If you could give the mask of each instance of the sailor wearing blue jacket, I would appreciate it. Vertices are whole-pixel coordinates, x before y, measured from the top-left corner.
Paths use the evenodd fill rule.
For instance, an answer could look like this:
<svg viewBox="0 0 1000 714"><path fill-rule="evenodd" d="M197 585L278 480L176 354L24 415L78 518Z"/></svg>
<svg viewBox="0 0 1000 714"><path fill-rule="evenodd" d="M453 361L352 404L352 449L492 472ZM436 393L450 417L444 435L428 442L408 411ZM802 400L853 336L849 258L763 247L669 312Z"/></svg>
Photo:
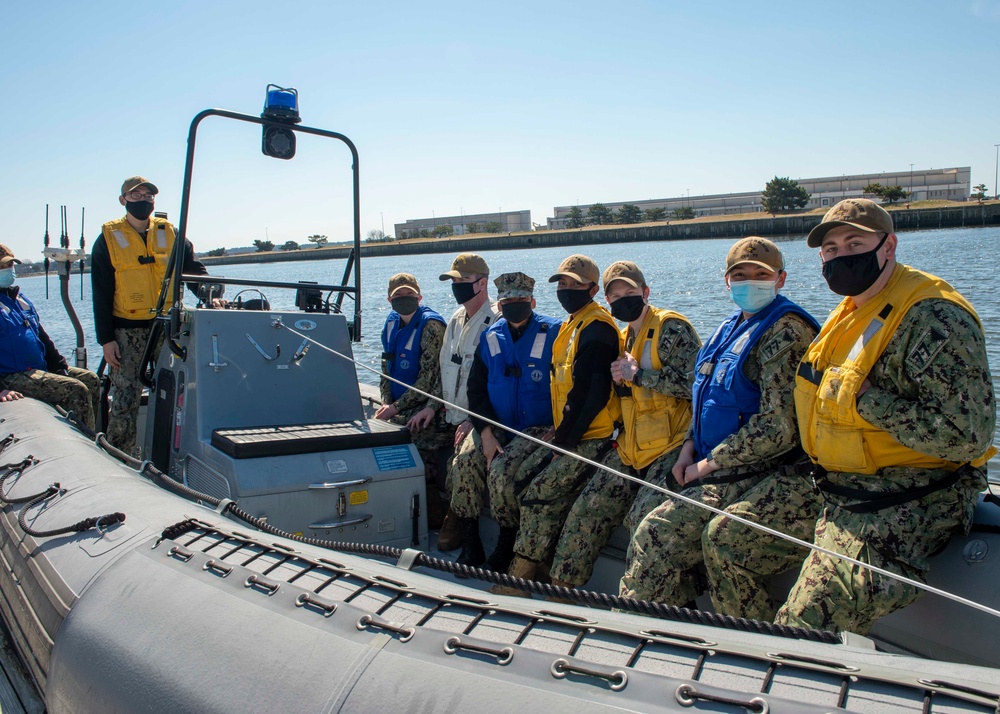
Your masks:
<svg viewBox="0 0 1000 714"><path fill-rule="evenodd" d="M97 375L85 369L69 366L41 325L36 309L14 284L16 277L14 265L21 263L7 246L0 244L0 389L7 390L73 411L88 427L94 428L100 384Z"/></svg>
<svg viewBox="0 0 1000 714"><path fill-rule="evenodd" d="M727 507L786 460L800 453L793 398L797 365L820 328L814 319L802 308L778 293L786 277L781 252L773 242L757 236L738 240L727 256L725 280L737 310L721 324L697 356L692 394L692 427L671 472L686 496L717 508ZM691 572L702 560L702 533L713 513L670 497L647 515L637 528L630 547L629 562L619 590L624 595L679 606L690 605L697 593Z"/></svg>
<svg viewBox="0 0 1000 714"><path fill-rule="evenodd" d="M502 318L482 334L469 377L468 392L473 430L459 445L449 471L452 510L458 518L462 549L458 562L471 565L482 565L485 555L478 530L478 518L484 506L487 473L513 474L521 463L538 445L491 425L478 417L485 417L534 436L541 436L552 424L550 382L551 350L562 321L534 313L533 279L521 272L505 273L495 279ZM502 529L495 556L504 562L495 563L492 556L489 566L504 573L512 555L516 528Z"/></svg>

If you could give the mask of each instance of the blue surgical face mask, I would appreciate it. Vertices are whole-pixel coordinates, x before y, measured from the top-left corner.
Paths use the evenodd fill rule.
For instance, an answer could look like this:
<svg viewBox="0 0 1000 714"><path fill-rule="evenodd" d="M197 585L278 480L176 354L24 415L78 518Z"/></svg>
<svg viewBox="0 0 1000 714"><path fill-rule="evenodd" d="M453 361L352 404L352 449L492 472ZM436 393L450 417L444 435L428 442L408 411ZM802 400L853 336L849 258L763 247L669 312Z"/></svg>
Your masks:
<svg viewBox="0 0 1000 714"><path fill-rule="evenodd" d="M13 266L0 270L0 288L9 288L15 281L15 271Z"/></svg>
<svg viewBox="0 0 1000 714"><path fill-rule="evenodd" d="M748 280L746 281L734 281L730 283L730 292L731 298L737 306L747 313L755 313L763 309L773 301L776 295L775 281L768 281Z"/></svg>

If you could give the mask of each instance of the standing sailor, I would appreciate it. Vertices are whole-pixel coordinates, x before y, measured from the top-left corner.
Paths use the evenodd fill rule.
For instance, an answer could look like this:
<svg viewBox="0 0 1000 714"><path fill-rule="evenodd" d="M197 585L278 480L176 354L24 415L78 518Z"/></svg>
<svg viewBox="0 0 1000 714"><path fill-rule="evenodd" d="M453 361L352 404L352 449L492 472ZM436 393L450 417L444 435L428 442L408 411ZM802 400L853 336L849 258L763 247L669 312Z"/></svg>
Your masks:
<svg viewBox="0 0 1000 714"><path fill-rule="evenodd" d="M649 305L650 290L639 267L631 261L617 261L607 268L602 277L604 292L613 317L626 324L621 333L625 351L610 365L614 389L620 400L623 424L616 438L617 446L603 463L615 471L624 471L658 485L667 485L691 421L691 392L695 361L701 342L694 328L682 314ZM663 501L662 493L644 488L640 498L638 484L610 473L599 470L576 500L562 530L551 571L553 585L578 588L589 580L600 552L615 528L624 521L630 532L652 508Z"/></svg>
<svg viewBox="0 0 1000 714"><path fill-rule="evenodd" d="M986 486L984 463L994 454L995 403L982 326L972 306L945 281L896 262L897 239L890 214L866 199L847 199L834 206L808 236L808 246L820 249L824 277L832 291L845 297L828 319L797 370L795 402L802 445L811 462L795 476L771 476L727 511L911 579L924 579L928 557L943 548L953 533L968 533L979 492ZM798 578L774 620L779 623L866 633L877 619L918 599L918 588L816 551L806 554L801 548L720 516L706 530L704 545L713 601L721 613L767 619L775 612L766 590L766 576L802 563Z"/></svg>
<svg viewBox="0 0 1000 714"><path fill-rule="evenodd" d="M134 452L136 440L136 423L141 391L139 373L161 287L176 234L174 227L165 218L151 217L158 192L157 186L140 176L133 176L123 182L118 200L126 209L126 215L102 225L102 234L94 243L91 259L92 292L96 333L109 368L114 394L107 427L107 438L114 446L127 453ZM185 240L183 273L207 275L204 265L195 259L192 242ZM172 294L168 292L164 309L172 304Z"/></svg>
<svg viewBox="0 0 1000 714"><path fill-rule="evenodd" d="M484 332L470 372L468 383L468 395L474 429L459 445L449 471L451 487L451 509L459 517L462 551L457 562L470 565L481 565L485 559L477 522L485 501L487 472L496 467L499 478L509 478L524 459L538 447L536 443L500 428L496 428L479 418L484 417L531 436L540 437L552 426L552 411L549 385L552 347L559 330L560 320L534 313L534 279L520 272L502 274L495 280L502 317ZM512 522L502 522L498 543L488 567L505 573L512 557L517 521L516 512Z"/></svg>
<svg viewBox="0 0 1000 714"><path fill-rule="evenodd" d="M451 280L453 294L459 306L448 321L439 358L442 384L442 397L448 402L468 409L467 382L481 333L497 320L498 315L488 296L489 267L481 256L471 253L462 253L455 258L449 271L440 275L440 281ZM413 417L414 426L421 427L432 420L438 411L443 410L449 436L447 445L457 447L473 428L466 411L452 407L443 407L437 402L428 401L425 407ZM429 495L429 514L440 509L443 519L445 507L439 494L448 491L442 471L435 460L428 467L434 471L438 495ZM446 537L457 538L457 518L449 513L445 524L441 526Z"/></svg>
<svg viewBox="0 0 1000 714"><path fill-rule="evenodd" d="M549 281L557 283L557 298L568 314L553 345L550 385L554 427L543 439L593 461L601 461L612 448L611 438L618 405L612 390L611 365L618 357L621 347L620 334L609 312L592 300L599 289L601 274L595 262L587 256L573 255L564 260ZM595 469L578 459L539 447L524 461L511 481L497 482L490 478L490 492L493 511L519 512L520 520L509 575L529 580L544 574L568 512ZM494 585L493 593L526 596L521 590Z"/></svg>
<svg viewBox="0 0 1000 714"><path fill-rule="evenodd" d="M14 265L22 263L6 245L0 245L0 388L73 411L89 428L94 428L94 420L98 405L100 383L96 374L88 370L70 366L42 327L35 307L14 283L16 276ZM12 400L21 397L12 395Z"/></svg>
<svg viewBox="0 0 1000 714"><path fill-rule="evenodd" d="M793 394L796 366L819 328L808 312L778 293L787 279L782 256L776 244L764 238L747 237L734 244L727 255L725 282L738 309L724 321L698 355L692 392L693 410L691 430L671 471L685 496L718 508L725 507L786 459L798 446ZM697 593L691 571L703 560L701 534L712 513L670 496L650 512L636 529L630 548L630 558L619 589L624 596L682 606L691 605Z"/></svg>

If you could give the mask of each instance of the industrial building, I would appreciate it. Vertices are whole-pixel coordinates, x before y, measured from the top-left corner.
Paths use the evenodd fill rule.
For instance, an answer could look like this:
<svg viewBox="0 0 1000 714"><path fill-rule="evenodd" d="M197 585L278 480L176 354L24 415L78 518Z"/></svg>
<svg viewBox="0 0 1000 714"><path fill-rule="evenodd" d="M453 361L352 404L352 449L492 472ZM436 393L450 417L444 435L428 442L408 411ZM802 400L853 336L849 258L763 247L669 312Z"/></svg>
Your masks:
<svg viewBox="0 0 1000 714"><path fill-rule="evenodd" d="M395 236L400 239L418 237L423 229L431 233L439 226L450 226L454 235L488 232L502 233L528 231L533 229L529 210L511 211L498 210L497 212L413 219L409 219L404 223L394 224ZM487 231L486 224L499 224L499 229L494 225L489 226L495 230Z"/></svg>
<svg viewBox="0 0 1000 714"><path fill-rule="evenodd" d="M804 210L830 206L847 197L872 197L864 194L864 187L874 182L886 186L900 186L911 193L909 200L968 200L971 192L971 167L938 168L802 179L795 179L811 196ZM761 211L761 189L753 192L691 196L682 196L671 198L603 203L616 214L624 204L636 205L644 211L654 208L664 208L668 216L674 210L686 207L692 208L697 216L726 215ZM554 216L547 219L547 228L552 229L566 228L567 218L574 206L556 206ZM577 206L586 216L591 204Z"/></svg>

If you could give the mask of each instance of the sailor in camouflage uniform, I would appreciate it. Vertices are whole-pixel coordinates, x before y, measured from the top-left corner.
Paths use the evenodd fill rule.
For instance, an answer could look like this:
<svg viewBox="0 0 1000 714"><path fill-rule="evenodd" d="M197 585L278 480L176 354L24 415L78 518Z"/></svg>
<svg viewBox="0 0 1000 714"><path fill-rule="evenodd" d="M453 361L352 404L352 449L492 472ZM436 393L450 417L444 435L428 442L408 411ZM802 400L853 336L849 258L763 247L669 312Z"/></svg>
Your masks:
<svg viewBox="0 0 1000 714"><path fill-rule="evenodd" d="M433 410L427 420L417 417L430 401L416 389L438 397L442 394L439 357L445 330L445 319L434 310L421 304L422 298L416 277L407 273L399 273L390 278L388 286L388 300L393 309L387 317L382 334L382 373L403 382L399 384L384 377L380 380L381 405L374 417L407 426L424 463L428 498L428 517L432 527L439 527L444 514L439 504L436 462L438 449L450 445L454 431L445 423L443 410Z"/></svg>
<svg viewBox="0 0 1000 714"><path fill-rule="evenodd" d="M834 206L808 236L809 247L820 248L824 276L831 290L846 297L832 313L799 367L794 397L802 446L812 462L795 477L773 476L727 510L884 569L921 581L928 568L927 558L945 546L952 533L968 531L979 492L986 485L984 462L994 453L995 403L982 326L972 306L944 280L897 263L893 219L879 206L865 199L847 199ZM727 614L768 619L775 610L766 593L766 576L804 561L787 600L774 618L779 623L866 633L878 618L916 600L919 589L816 551L809 553L719 516L704 533L706 560L716 609Z"/></svg>
<svg viewBox="0 0 1000 714"><path fill-rule="evenodd" d="M793 454L799 444L792 406L796 367L819 327L805 310L778 293L786 278L781 252L772 241L752 236L735 243L727 256L725 280L738 310L724 322L698 354L692 397L693 417L689 435L671 472L687 497L718 508L725 507ZM702 560L701 534L712 513L671 497L652 510L636 529L620 590L622 595L680 606L691 604L697 594L692 571Z"/></svg>
<svg viewBox="0 0 1000 714"><path fill-rule="evenodd" d="M615 448L602 463L615 471L624 472L658 485L673 486L671 472L691 422L691 392L695 361L701 342L692 324L681 314L648 305L650 290L639 267L631 261L617 261L608 267L601 278L612 316L626 325L622 332L624 351L610 366L615 389L620 401L622 417ZM651 509L663 501L663 493L645 487L638 499L639 485L610 472L598 471L576 500L562 530L551 569L552 584L567 587L583 586L590 578L600 552L614 529L624 522L630 532Z"/></svg>
<svg viewBox="0 0 1000 714"><path fill-rule="evenodd" d="M538 447L536 443L514 434L520 432L539 438L553 425L549 382L552 348L559 330L560 320L534 313L534 279L521 272L504 273L495 279L502 318L489 327L481 336L468 379L468 396L473 429L460 444L449 468L451 488L451 509L459 518L462 550L457 562L478 567L486 557L480 539L478 519L485 502L487 471L497 479L510 479L518 464ZM512 559L518 521L515 513L502 521L497 546L487 563L488 568L505 573ZM493 426L482 419L489 419L511 428L513 433Z"/></svg>
<svg viewBox="0 0 1000 714"><path fill-rule="evenodd" d="M22 263L6 245L0 245L0 388L72 411L87 427L94 428L100 387L97 374L85 369L69 366L41 325L38 314L33 305L14 283L16 278L14 265Z"/></svg>

